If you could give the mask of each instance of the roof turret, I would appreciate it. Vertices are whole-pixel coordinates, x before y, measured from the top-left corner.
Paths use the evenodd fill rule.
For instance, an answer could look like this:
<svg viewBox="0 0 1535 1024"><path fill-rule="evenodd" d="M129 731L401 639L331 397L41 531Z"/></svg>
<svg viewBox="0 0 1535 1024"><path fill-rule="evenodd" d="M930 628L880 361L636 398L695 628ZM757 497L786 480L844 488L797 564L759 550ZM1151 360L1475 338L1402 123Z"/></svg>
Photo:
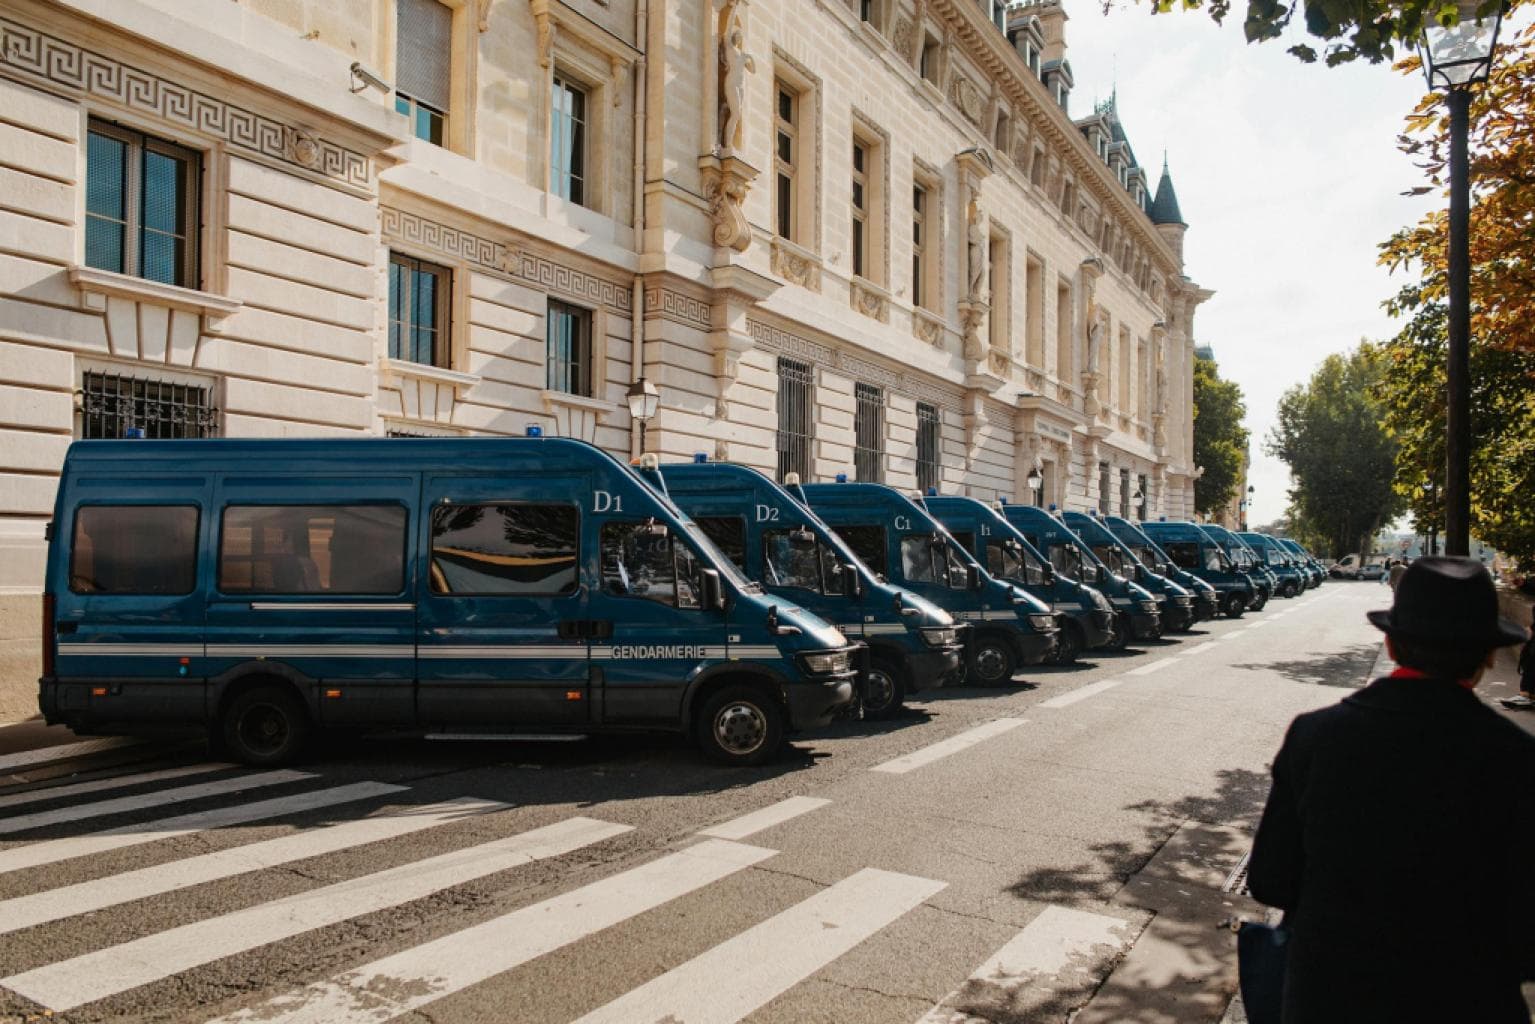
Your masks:
<svg viewBox="0 0 1535 1024"><path fill-rule="evenodd" d="M1156 194L1149 211L1150 218L1154 224L1173 224L1187 226L1183 218L1165 157L1164 166Z"/></svg>

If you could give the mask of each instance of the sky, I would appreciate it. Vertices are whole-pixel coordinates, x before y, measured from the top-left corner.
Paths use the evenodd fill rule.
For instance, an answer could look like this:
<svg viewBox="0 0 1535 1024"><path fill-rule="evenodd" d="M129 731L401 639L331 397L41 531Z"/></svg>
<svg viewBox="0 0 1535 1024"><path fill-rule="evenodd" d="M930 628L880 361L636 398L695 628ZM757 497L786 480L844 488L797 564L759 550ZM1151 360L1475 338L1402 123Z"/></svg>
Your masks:
<svg viewBox="0 0 1535 1024"><path fill-rule="evenodd" d="M1286 53L1286 41L1247 45L1241 32L1242 3L1221 27L1200 10L1151 16L1148 0L1103 14L1099 0L1067 0L1066 53L1076 80L1069 111L1074 119L1089 115L1093 103L1116 91L1120 117L1135 154L1155 186L1165 150L1188 231L1185 243L1185 273L1216 294L1194 315L1195 342L1212 346L1222 377L1238 382L1245 395L1251 439L1252 525L1271 523L1286 511L1288 467L1263 451L1283 391L1307 379L1326 355L1351 349L1363 338L1383 341L1397 331L1380 304L1409 279L1402 272L1392 275L1377 263L1377 245L1445 200L1436 192L1413 198L1400 194L1427 181L1395 142L1426 87L1421 74L1405 75L1382 65L1308 66Z"/></svg>

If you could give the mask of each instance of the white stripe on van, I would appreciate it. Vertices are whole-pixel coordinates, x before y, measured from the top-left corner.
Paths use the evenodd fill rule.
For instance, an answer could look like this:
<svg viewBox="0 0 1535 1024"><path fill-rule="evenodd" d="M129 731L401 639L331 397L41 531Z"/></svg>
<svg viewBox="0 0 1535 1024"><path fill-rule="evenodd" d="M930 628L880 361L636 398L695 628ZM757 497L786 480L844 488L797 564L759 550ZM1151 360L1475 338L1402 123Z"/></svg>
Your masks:
<svg viewBox="0 0 1535 1024"><path fill-rule="evenodd" d="M424 659L441 660L464 659L565 659L586 660L587 648L583 645L542 646L422 646L417 649L417 656Z"/></svg>
<svg viewBox="0 0 1535 1024"><path fill-rule="evenodd" d="M210 645L206 649L207 657L357 657L362 658L413 657L415 653L415 644L369 645L312 644Z"/></svg>
<svg viewBox="0 0 1535 1024"><path fill-rule="evenodd" d="M200 656L204 647L199 643L191 642L175 644L132 643L128 644L76 642L67 644L60 643L57 652L59 657L147 656L168 657L181 657Z"/></svg>

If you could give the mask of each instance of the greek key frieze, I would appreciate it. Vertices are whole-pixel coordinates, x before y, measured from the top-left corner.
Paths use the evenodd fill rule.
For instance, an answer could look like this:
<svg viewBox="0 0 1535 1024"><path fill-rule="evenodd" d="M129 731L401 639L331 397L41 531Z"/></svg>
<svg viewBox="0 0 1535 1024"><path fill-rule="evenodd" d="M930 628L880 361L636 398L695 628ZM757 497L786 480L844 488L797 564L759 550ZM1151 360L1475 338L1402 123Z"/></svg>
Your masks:
<svg viewBox="0 0 1535 1024"><path fill-rule="evenodd" d="M0 68L22 72L62 87L124 106L217 138L288 165L302 167L355 187L368 188L371 183L371 167L368 157L273 118L252 111L11 20L0 17ZM307 144L297 151L292 141L302 133Z"/></svg>
<svg viewBox="0 0 1535 1024"><path fill-rule="evenodd" d="M684 293L657 287L646 289L646 319L665 318L701 330L709 330L712 325L712 311L709 303Z"/></svg>

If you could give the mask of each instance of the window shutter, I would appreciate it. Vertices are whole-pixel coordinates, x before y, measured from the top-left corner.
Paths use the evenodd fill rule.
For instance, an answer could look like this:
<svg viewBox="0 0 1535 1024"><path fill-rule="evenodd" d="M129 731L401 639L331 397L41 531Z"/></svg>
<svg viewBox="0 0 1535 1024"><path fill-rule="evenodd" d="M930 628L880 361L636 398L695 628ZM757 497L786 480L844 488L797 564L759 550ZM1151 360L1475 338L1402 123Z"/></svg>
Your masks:
<svg viewBox="0 0 1535 1024"><path fill-rule="evenodd" d="M441 112L447 112L449 107L452 11L437 0L398 0L397 39L397 90Z"/></svg>

